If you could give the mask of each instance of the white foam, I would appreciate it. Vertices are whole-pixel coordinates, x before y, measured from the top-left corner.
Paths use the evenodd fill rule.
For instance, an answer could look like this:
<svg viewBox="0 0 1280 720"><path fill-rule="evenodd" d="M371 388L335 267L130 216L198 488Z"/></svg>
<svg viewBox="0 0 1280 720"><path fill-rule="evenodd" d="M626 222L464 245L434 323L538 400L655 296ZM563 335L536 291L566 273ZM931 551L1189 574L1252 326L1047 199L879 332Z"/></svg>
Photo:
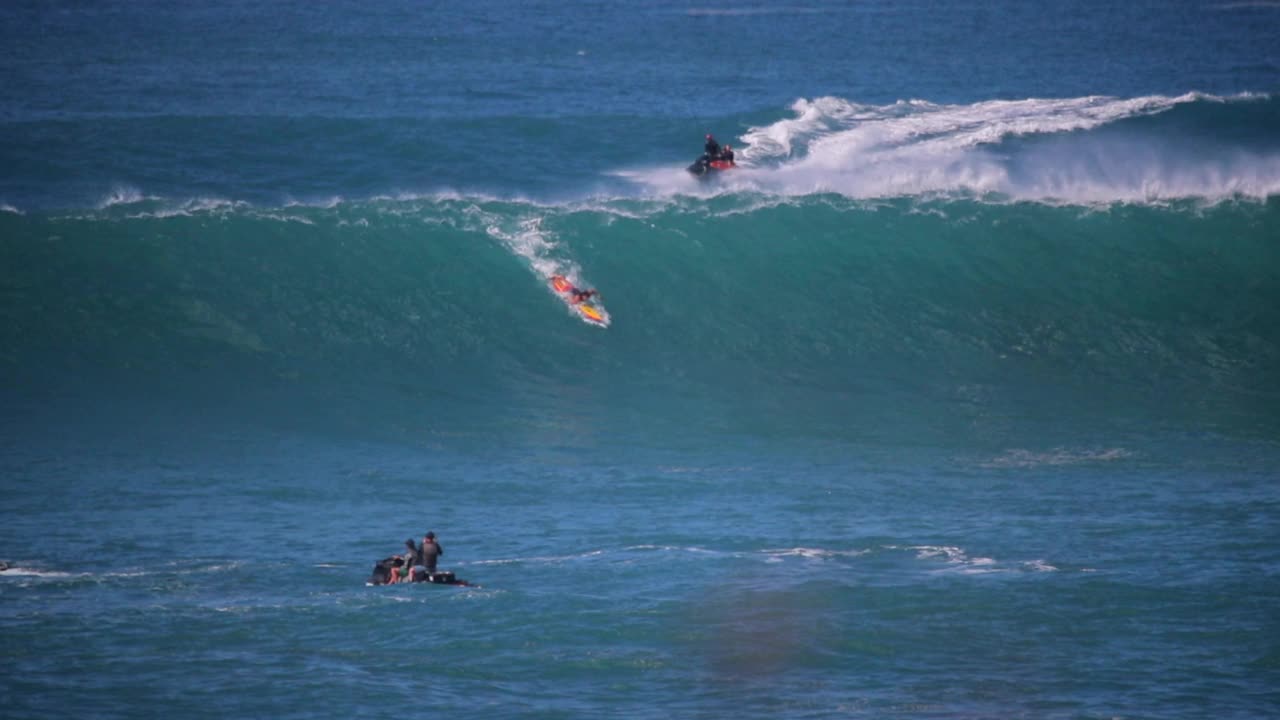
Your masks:
<svg viewBox="0 0 1280 720"><path fill-rule="evenodd" d="M600 556L606 553L602 549L575 554L552 556L536 556L530 557L484 560L468 563L472 565L501 565L531 563L549 564L566 562Z"/></svg>
<svg viewBox="0 0 1280 720"><path fill-rule="evenodd" d="M1192 102L1249 102L1261 96L1245 94L1227 97L1188 92L1178 96L1043 98L988 101L970 104L938 104L920 100L905 100L882 106L860 104L836 97L796 100L790 117L746 131L737 142L740 170L706 183L690 177L676 179L672 168L632 170L618 174L655 191L703 196L749 189L783 196L833 192L857 199L932 195L999 196L1017 200L1076 203L1157 202L1186 198L1262 198L1280 193L1280 154L1215 151L1201 153L1174 138L1093 136L1086 132L1130 118L1157 114ZM1043 143L1010 151L1002 143L1016 137L1039 136L1055 140L1070 135L1069 141Z"/></svg>
<svg viewBox="0 0 1280 720"><path fill-rule="evenodd" d="M763 7L744 7L742 8L691 8L684 12L690 16L712 16L716 17L733 16L747 16L785 14L792 15L825 13L830 11L822 8L798 7L779 7L773 8Z"/></svg>
<svg viewBox="0 0 1280 720"><path fill-rule="evenodd" d="M340 195L334 195L330 197L314 201L306 201L290 198L284 203L284 207L302 207L328 209L333 209L344 203L344 198Z"/></svg>
<svg viewBox="0 0 1280 720"><path fill-rule="evenodd" d="M293 215L288 215L277 213L264 213L257 216L262 219L274 220L282 222L297 223L305 225L315 225L314 221L309 218Z"/></svg>
<svg viewBox="0 0 1280 720"><path fill-rule="evenodd" d="M132 219L187 217L198 214L203 214L236 210L246 210L251 208L250 203L218 197L195 197L176 202L169 202L162 198L154 196L146 196L138 201L158 203L164 203L161 207L130 213L125 217Z"/></svg>
<svg viewBox="0 0 1280 720"><path fill-rule="evenodd" d="M559 247L550 231L545 231L542 226L544 216L527 217L517 220L514 228L510 226L511 220L501 215L486 212L475 206L466 209L465 214L476 216L485 223L485 232L523 259L544 280L548 281L552 275L562 275L575 282L580 271L576 264L555 255Z"/></svg>
<svg viewBox="0 0 1280 720"><path fill-rule="evenodd" d="M641 550L654 550L666 552L683 552L697 554L708 554L721 555L724 553L697 546L681 546L651 545L650 544L630 546L623 548L628 551Z"/></svg>
<svg viewBox="0 0 1280 720"><path fill-rule="evenodd" d="M137 188L127 185L118 184L112 187L108 194L99 201L97 208L101 210L120 205L129 205L157 198L145 195Z"/></svg>
<svg viewBox="0 0 1280 720"><path fill-rule="evenodd" d="M40 570L40 569L12 566L0 571L0 577L27 577L50 578L60 578L75 577L79 575L71 573L59 571Z"/></svg>
<svg viewBox="0 0 1280 720"><path fill-rule="evenodd" d="M1096 450L1076 450L1060 448L1047 451L1034 451L1023 449L1012 449L995 458L979 464L983 467L992 468L1017 468L1021 469L1045 466L1063 466L1121 461L1134 456L1131 452L1122 448L1111 448Z"/></svg>
<svg viewBox="0 0 1280 720"><path fill-rule="evenodd" d="M762 133L769 138L784 137L778 144L786 147L805 139L811 155L826 164L840 165L839 159L871 150L879 151L877 158L885 158L885 153L936 154L997 142L1011 136L1055 133L1093 128L1125 118L1158 113L1184 103L1218 98L1190 92L1177 97L1149 96L1127 99L1099 96L1064 99L997 100L965 105L943 105L920 100L901 101L887 106L860 105L838 98L820 98L811 102L800 99L792 106L798 117L748 132L744 137L751 143L745 155L756 158L756 139Z"/></svg>
<svg viewBox="0 0 1280 720"><path fill-rule="evenodd" d="M947 567L939 571L945 572L971 575L997 573L1003 571L992 557L972 557L962 548L954 546L919 545L906 548L917 552L917 559L927 560L940 559L945 560Z"/></svg>
<svg viewBox="0 0 1280 720"><path fill-rule="evenodd" d="M920 546L908 546L908 549L917 551L917 559L928 559L940 557L944 558L949 562L963 562L967 560L967 555L961 548L954 546L938 546L922 545Z"/></svg>
<svg viewBox="0 0 1280 720"><path fill-rule="evenodd" d="M869 550L835 550L823 548L799 547L779 549L767 549L762 552L772 557L770 559L780 559L784 557L799 557L818 560L847 557L856 557L868 554Z"/></svg>

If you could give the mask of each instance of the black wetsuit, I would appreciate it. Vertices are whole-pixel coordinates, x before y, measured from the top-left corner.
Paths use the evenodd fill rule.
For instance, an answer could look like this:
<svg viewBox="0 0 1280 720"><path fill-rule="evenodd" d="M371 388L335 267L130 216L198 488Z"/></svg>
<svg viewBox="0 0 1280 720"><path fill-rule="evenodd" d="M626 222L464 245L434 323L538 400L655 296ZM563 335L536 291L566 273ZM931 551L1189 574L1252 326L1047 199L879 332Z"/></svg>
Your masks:
<svg viewBox="0 0 1280 720"><path fill-rule="evenodd" d="M727 149L722 151L719 159L723 161L727 162L731 165L735 164L734 161L734 153L731 149Z"/></svg>
<svg viewBox="0 0 1280 720"><path fill-rule="evenodd" d="M717 159L720 155L720 145L713 139L708 139L704 147L705 157L708 161Z"/></svg>

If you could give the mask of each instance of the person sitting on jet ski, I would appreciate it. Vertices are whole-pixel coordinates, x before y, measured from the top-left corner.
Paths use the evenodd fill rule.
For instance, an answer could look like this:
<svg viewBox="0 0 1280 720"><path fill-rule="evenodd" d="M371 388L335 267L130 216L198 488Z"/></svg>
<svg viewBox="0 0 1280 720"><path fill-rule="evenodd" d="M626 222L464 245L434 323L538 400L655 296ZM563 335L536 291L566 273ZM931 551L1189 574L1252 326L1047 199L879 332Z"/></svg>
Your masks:
<svg viewBox="0 0 1280 720"><path fill-rule="evenodd" d="M392 567L390 573L389 584L393 584L408 581L409 579L410 570L415 563L421 551L417 548L412 538L405 540L406 549L405 553L399 557L402 561L400 565Z"/></svg>
<svg viewBox="0 0 1280 720"><path fill-rule="evenodd" d="M734 156L734 152L729 144L725 144L719 155L719 160L726 162L731 166L735 165Z"/></svg>

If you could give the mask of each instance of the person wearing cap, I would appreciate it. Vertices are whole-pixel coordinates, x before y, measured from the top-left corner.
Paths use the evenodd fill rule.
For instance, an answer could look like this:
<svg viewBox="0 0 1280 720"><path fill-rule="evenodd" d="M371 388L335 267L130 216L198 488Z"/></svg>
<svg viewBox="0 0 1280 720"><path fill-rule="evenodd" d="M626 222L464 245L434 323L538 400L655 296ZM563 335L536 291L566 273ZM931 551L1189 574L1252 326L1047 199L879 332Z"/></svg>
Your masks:
<svg viewBox="0 0 1280 720"><path fill-rule="evenodd" d="M426 573L422 552L422 548L419 546L408 545L413 548L403 556L404 563L401 580L412 582L422 579L420 576Z"/></svg>
<svg viewBox="0 0 1280 720"><path fill-rule="evenodd" d="M421 548L419 548L420 557L427 573L433 573L436 571L438 559L444 552L442 546L435 540L435 536L433 532L428 531L424 536Z"/></svg>

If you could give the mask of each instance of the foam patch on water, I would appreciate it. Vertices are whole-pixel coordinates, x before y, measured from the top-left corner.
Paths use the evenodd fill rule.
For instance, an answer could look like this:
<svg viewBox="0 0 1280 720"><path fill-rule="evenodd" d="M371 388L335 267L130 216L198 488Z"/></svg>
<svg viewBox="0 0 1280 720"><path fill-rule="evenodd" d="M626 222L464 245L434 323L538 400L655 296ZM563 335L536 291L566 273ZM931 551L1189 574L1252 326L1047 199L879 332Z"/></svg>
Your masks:
<svg viewBox="0 0 1280 720"><path fill-rule="evenodd" d="M495 213L486 213L477 208L471 211L480 216L485 225L485 233L497 240L527 262L530 267L548 282L552 275L562 275L574 281L581 273L576 263L557 256L559 246L553 233L543 228L545 218L541 216L525 217L514 220L514 227L511 219Z"/></svg>
<svg viewBox="0 0 1280 720"><path fill-rule="evenodd" d="M1064 466L1122 461L1134 457L1131 452L1122 448L1112 448L1097 450L1077 450L1058 448L1047 451L1035 451L1023 449L1011 449L1001 455L981 463L980 467L991 468L1018 468L1022 469L1049 466Z"/></svg>
<svg viewBox="0 0 1280 720"><path fill-rule="evenodd" d="M734 17L769 15L795 15L818 14L830 12L827 8L785 6L772 8L767 7L713 8L709 7L695 8L690 8L684 12L690 16Z"/></svg>
<svg viewBox="0 0 1280 720"><path fill-rule="evenodd" d="M779 549L767 549L763 551L773 561L779 561L784 558L791 557L799 557L814 560L826 560L836 558L846 558L863 556L869 554L870 550L835 550L823 548L799 547Z"/></svg>
<svg viewBox="0 0 1280 720"><path fill-rule="evenodd" d="M723 555L724 553L706 548L697 546L676 546L647 544L643 545L628 546L623 550L632 551L640 550L645 551L680 552L695 554L718 555Z"/></svg>
<svg viewBox="0 0 1280 720"><path fill-rule="evenodd" d="M137 188L127 185L116 185L99 201L96 207L101 210L120 205L130 205L149 200L155 200L156 198L145 195Z"/></svg>
<svg viewBox="0 0 1280 720"><path fill-rule="evenodd" d="M576 554L549 556L537 556L518 558L509 558L473 561L469 565L506 565L532 563L543 564L557 564L601 556L605 554L605 550L595 550Z"/></svg>
<svg viewBox="0 0 1280 720"><path fill-rule="evenodd" d="M881 549L893 551L903 550L915 552L915 559L935 563L941 561L944 566L938 571L965 574L986 574L1004 570L993 558L979 556L974 557L961 547L944 545L913 545L909 546L887 545Z"/></svg>
<svg viewBox="0 0 1280 720"><path fill-rule="evenodd" d="M15 577L56 579L82 576L83 574L47 570L17 566L11 566L0 571L0 577Z"/></svg>

